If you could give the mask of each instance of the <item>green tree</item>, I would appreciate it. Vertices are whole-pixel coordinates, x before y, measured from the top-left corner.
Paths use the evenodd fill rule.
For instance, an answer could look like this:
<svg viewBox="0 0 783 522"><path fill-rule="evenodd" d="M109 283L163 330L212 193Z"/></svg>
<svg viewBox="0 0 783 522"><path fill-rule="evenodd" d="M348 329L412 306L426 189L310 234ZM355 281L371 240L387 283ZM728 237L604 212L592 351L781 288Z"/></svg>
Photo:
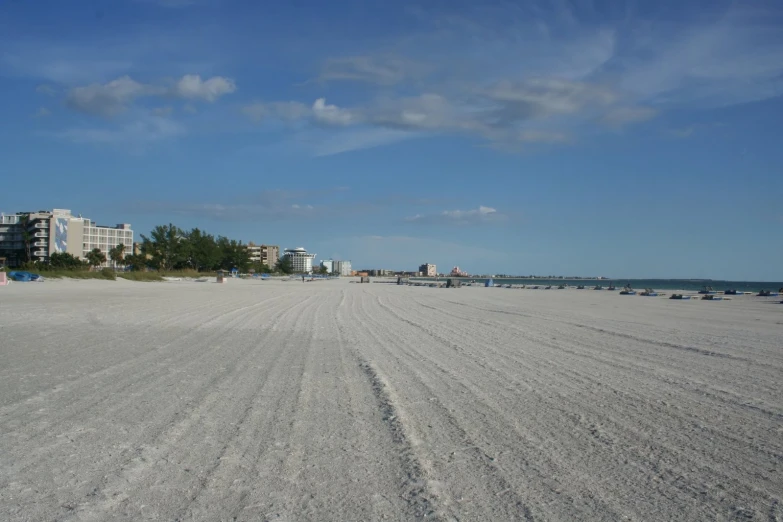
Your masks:
<svg viewBox="0 0 783 522"><path fill-rule="evenodd" d="M290 258L284 255L277 263L275 269L277 272L285 274L293 274L294 270L293 264Z"/></svg>
<svg viewBox="0 0 783 522"><path fill-rule="evenodd" d="M25 257L24 262L29 263L32 257L31 252L32 235L29 230L29 224L30 222L29 213L24 213L19 216L19 224L21 231L22 240L24 244L25 250L24 249Z"/></svg>
<svg viewBox="0 0 783 522"><path fill-rule="evenodd" d="M325 266L321 266L315 270L315 273L323 275L327 275L328 274L328 270Z"/></svg>
<svg viewBox="0 0 783 522"><path fill-rule="evenodd" d="M125 265L130 267L131 271L137 272L146 270L147 266L147 259L145 255L139 254L130 254L125 256L124 261Z"/></svg>
<svg viewBox="0 0 783 522"><path fill-rule="evenodd" d="M220 269L229 270L236 268L241 272L247 272L250 267L250 255L246 246L240 241L232 240L220 235L217 240L217 245L221 254Z"/></svg>
<svg viewBox="0 0 783 522"><path fill-rule="evenodd" d="M185 234L185 242L183 250L189 267L201 271L210 271L219 268L222 258L222 253L213 236L204 232L197 228L195 228Z"/></svg>
<svg viewBox="0 0 783 522"><path fill-rule="evenodd" d="M98 248L94 248L93 250L87 253L86 258L91 267L95 267L99 266L107 260L106 255Z"/></svg>
<svg viewBox="0 0 783 522"><path fill-rule="evenodd" d="M163 225L156 226L151 232L149 237L142 234L142 254L151 256L147 264L163 270L170 270L186 260L185 244L183 244L184 234L182 230L171 223L167 226Z"/></svg>
<svg viewBox="0 0 783 522"><path fill-rule="evenodd" d="M123 244L119 244L109 250L109 258L114 262L116 266L122 265L124 261L125 245Z"/></svg>
<svg viewBox="0 0 783 522"><path fill-rule="evenodd" d="M72 254L67 253L53 252L49 258L49 266L53 268L73 270L82 268L83 264L81 260Z"/></svg>
<svg viewBox="0 0 783 522"><path fill-rule="evenodd" d="M254 273L261 274L267 274L271 272L271 268L267 265L261 262L252 262L249 271Z"/></svg>

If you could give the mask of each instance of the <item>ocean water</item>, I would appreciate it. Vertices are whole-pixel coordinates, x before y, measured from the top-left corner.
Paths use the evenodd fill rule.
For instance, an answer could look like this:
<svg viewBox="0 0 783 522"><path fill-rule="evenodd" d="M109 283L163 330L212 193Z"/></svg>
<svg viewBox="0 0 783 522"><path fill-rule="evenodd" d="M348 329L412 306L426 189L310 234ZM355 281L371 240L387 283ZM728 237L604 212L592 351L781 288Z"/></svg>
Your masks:
<svg viewBox="0 0 783 522"><path fill-rule="evenodd" d="M705 285L711 287L715 291L722 291L730 289L745 292L758 292L763 289L776 292L783 287L783 282L761 282L739 281L705 280L659 279L627 279L605 280L545 279L530 279L494 278L495 284L525 285L529 286L540 285L553 285L553 287L563 284L570 286L584 285L586 289L591 289L597 285L601 285L606 289L611 283L619 290L627 284L638 290L649 288L656 290L676 290L697 291L702 290ZM487 278L460 278L463 283L474 281L483 285ZM434 281L434 278L410 278L416 281ZM440 277L439 281L445 281L449 277Z"/></svg>

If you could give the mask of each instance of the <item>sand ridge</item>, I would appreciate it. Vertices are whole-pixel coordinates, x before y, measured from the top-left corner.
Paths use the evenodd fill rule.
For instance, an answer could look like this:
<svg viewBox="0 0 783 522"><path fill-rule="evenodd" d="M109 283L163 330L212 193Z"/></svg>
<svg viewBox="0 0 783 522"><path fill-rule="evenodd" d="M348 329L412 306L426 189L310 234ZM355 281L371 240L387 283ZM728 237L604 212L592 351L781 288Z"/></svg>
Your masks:
<svg viewBox="0 0 783 522"><path fill-rule="evenodd" d="M145 283L91 281L15 284L0 290L0 520L413 520L782 520L783 514L783 306L755 296L714 303L620 296L607 292L543 291L474 288L448 289L336 282L231 281L223 285L191 282Z"/></svg>

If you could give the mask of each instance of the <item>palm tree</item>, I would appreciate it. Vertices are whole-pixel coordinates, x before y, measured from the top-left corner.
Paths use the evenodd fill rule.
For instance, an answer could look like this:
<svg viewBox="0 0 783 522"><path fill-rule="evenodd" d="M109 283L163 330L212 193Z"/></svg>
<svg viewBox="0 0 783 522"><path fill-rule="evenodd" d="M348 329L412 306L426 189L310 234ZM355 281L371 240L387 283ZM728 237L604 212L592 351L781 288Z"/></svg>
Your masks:
<svg viewBox="0 0 783 522"><path fill-rule="evenodd" d="M124 257L125 245L123 244L119 244L109 250L109 258L112 260L116 267L123 264Z"/></svg>
<svg viewBox="0 0 783 522"><path fill-rule="evenodd" d="M93 250L87 253L86 257L89 264L93 267L99 266L107 260L106 255L98 248L94 248Z"/></svg>
<svg viewBox="0 0 783 522"><path fill-rule="evenodd" d="M31 248L32 236L28 230L29 224L29 214L23 214L19 216L19 226L21 227L21 231L22 239L24 243L25 247L25 261L26 263L30 262L32 257L31 252Z"/></svg>

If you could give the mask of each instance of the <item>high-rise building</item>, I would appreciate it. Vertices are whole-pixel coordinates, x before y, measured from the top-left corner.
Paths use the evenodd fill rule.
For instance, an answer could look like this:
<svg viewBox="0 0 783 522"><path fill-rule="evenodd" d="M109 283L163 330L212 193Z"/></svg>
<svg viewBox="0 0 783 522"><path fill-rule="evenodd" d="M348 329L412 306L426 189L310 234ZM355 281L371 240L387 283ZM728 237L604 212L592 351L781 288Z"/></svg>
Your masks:
<svg viewBox="0 0 783 522"><path fill-rule="evenodd" d="M250 254L250 261L263 263L273 269L279 260L279 247L275 245L257 245L251 241L247 246L248 253Z"/></svg>
<svg viewBox="0 0 783 522"><path fill-rule="evenodd" d="M261 261L269 267L274 268L280 258L280 250L279 246L275 245L261 245Z"/></svg>
<svg viewBox="0 0 783 522"><path fill-rule="evenodd" d="M12 215L0 215L0 258L5 257L7 265L16 266L27 258L34 262L47 262L52 253L68 253L84 260L87 253L97 248L107 255L107 260L102 266L111 266L115 265L108 257L109 250L122 244L127 255L133 251L133 232L130 224L120 224L115 227L100 226L88 219L72 215L69 209L55 209L51 211L23 212ZM25 242L25 234L29 238Z"/></svg>
<svg viewBox="0 0 783 522"><path fill-rule="evenodd" d="M260 262L261 260L261 245L255 245L252 241L245 246L249 255L249 259L251 263Z"/></svg>
<svg viewBox="0 0 783 522"><path fill-rule="evenodd" d="M334 261L330 259L328 260L322 260L320 264L321 268L325 268L327 273L331 273L334 272Z"/></svg>
<svg viewBox="0 0 783 522"><path fill-rule="evenodd" d="M310 274L313 270L313 260L316 256L316 254L310 254L302 247L291 249L286 249L283 257L290 260L294 271L294 273L305 273Z"/></svg>
<svg viewBox="0 0 783 522"><path fill-rule="evenodd" d="M436 265L434 264L425 263L425 264L420 265L419 270L424 277L433 277L437 276Z"/></svg>
<svg viewBox="0 0 783 522"><path fill-rule="evenodd" d="M352 276L352 268L351 261L333 261L333 272L338 274L342 276Z"/></svg>

